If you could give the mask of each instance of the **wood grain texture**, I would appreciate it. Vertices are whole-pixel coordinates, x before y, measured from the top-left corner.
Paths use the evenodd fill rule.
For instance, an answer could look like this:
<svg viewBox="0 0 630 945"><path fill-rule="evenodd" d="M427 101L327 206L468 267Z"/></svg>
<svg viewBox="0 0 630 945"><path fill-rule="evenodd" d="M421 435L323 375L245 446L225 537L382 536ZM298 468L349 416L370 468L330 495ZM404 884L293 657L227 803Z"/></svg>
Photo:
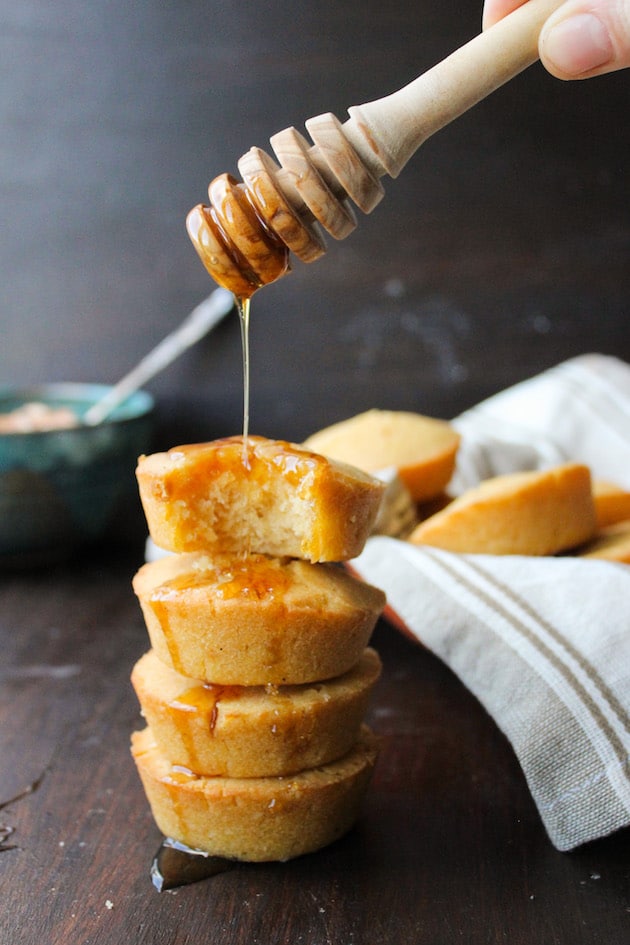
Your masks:
<svg viewBox="0 0 630 945"><path fill-rule="evenodd" d="M347 837L322 852L284 864L243 866L198 884L159 894L151 886L148 867L160 842L128 751L129 733L142 724L128 678L133 662L147 646L146 635L129 583L138 556L105 554L49 572L4 576L0 590L0 632L3 643L2 684L0 692L0 804L0 820L13 830L0 857L3 943L42 942L52 945L157 945L212 942L216 945L365 943L371 945L432 945L460 940L475 945L507 942L513 945L627 942L629 857L627 831L568 855L557 853L548 842L511 749L486 713L440 662L382 622L373 637L386 666L370 714L371 724L383 736L383 750L361 822ZM5 804L35 781L40 782L20 799Z"/></svg>

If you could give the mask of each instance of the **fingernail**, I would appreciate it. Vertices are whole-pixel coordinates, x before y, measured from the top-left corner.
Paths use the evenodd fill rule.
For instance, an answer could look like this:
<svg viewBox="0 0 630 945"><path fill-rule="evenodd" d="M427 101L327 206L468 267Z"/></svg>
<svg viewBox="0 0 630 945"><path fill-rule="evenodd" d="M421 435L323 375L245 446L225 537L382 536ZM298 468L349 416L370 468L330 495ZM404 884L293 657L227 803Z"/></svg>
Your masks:
<svg viewBox="0 0 630 945"><path fill-rule="evenodd" d="M552 27L544 37L542 51L559 72L569 75L578 76L605 65L613 58L614 51L608 30L600 19L592 14L577 14Z"/></svg>

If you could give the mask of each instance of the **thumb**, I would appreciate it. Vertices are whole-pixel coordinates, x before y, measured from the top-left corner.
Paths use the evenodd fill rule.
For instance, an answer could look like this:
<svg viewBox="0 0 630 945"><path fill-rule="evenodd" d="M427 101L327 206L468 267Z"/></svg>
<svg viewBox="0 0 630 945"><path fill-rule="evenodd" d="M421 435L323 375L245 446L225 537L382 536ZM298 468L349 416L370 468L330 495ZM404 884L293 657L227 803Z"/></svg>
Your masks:
<svg viewBox="0 0 630 945"><path fill-rule="evenodd" d="M568 0L546 22L540 35L539 50L542 63L549 72L562 80L586 78L630 67L630 0Z"/></svg>

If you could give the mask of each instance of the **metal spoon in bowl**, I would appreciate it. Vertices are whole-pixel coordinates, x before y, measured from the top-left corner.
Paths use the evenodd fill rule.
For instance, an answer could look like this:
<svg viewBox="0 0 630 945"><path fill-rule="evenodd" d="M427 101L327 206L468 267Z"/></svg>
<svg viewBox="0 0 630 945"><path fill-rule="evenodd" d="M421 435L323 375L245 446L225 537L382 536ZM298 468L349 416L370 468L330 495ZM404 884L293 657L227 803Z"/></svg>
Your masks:
<svg viewBox="0 0 630 945"><path fill-rule="evenodd" d="M222 320L234 306L234 295L225 289L218 288L195 308L174 331L169 334L152 350L102 398L90 407L82 417L82 423L93 426L103 422L115 408L153 377L169 365L186 350L196 343Z"/></svg>

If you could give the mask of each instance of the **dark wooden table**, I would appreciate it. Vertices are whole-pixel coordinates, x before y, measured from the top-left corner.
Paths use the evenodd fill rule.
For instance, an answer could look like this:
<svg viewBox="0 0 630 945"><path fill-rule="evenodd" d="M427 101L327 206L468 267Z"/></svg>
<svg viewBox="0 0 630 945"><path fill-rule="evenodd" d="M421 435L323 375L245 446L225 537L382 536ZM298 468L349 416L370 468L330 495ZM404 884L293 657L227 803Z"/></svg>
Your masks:
<svg viewBox="0 0 630 945"><path fill-rule="evenodd" d="M556 852L547 840L511 749L483 709L441 663L386 624L379 625L373 638L386 666L370 714L371 724L384 737L382 754L361 821L348 836L326 850L286 864L242 866L197 884L158 894L151 884L148 868L162 838L153 823L128 750L130 732L143 724L127 677L134 662L147 647L146 633L129 582L141 554L105 555L44 572L5 577L0 592L0 623L3 639L0 711L0 792L3 847L0 857L0 941L5 945L149 945L203 943L218 945L392 945L445 945L449 943L531 945L628 945L630 849L627 830L568 855Z"/></svg>
<svg viewBox="0 0 630 945"><path fill-rule="evenodd" d="M142 558L142 522L128 537L48 570L0 574L0 838L0 945L454 945L628 945L630 941L630 838L627 831L570 854L558 854L547 840L510 746L473 698L439 661L383 623L373 638L386 664L370 717L385 743L363 819L353 833L329 849L289 864L239 868L202 883L159 895L151 885L148 867L160 841L129 755L129 735L141 722L128 674L148 643L130 581ZM115 381L213 288L186 238L183 219L217 173L235 170L239 155L283 128L329 110L344 120L347 107L398 89L479 30L481 0L258 3L245 0L35 2L0 0L0 202L0 378L14 383L62 380ZM326 424L375 405L450 417L491 393L574 355L596 350L630 360L630 85L627 72L591 82L562 84L536 66L425 144L397 181L385 180L386 198L349 238L255 297L252 318L252 432L298 440ZM149 386L157 400L156 448L238 432L241 424L240 336L232 318Z"/></svg>

